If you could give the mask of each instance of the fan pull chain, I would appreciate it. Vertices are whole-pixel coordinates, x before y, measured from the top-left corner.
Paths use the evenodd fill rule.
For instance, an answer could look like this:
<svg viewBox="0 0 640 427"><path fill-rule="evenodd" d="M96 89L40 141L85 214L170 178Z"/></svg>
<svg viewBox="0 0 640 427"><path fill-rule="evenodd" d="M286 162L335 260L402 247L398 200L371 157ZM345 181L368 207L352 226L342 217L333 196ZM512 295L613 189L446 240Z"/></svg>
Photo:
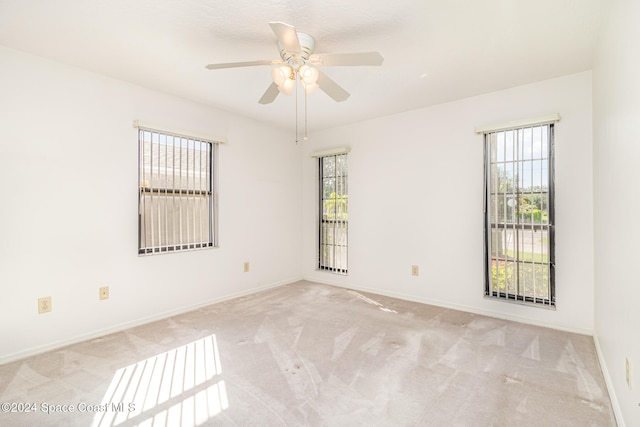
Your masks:
<svg viewBox="0 0 640 427"><path fill-rule="evenodd" d="M308 137L307 132L307 92L305 87L304 94L304 110L305 108L304 115L304 135L303 140L306 141L307 141Z"/></svg>
<svg viewBox="0 0 640 427"><path fill-rule="evenodd" d="M299 142L298 125L298 89L297 74L296 72L295 89L295 134L296 144L300 143Z"/></svg>

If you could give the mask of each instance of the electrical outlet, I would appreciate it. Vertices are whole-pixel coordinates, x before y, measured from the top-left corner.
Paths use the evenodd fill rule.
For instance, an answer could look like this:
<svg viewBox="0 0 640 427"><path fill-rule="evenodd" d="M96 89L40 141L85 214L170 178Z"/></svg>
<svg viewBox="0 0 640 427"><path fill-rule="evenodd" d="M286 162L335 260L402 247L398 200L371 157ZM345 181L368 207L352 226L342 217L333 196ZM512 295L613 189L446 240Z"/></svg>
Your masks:
<svg viewBox="0 0 640 427"><path fill-rule="evenodd" d="M51 312L52 308L51 299L50 295L46 297L40 298L38 300L38 313L41 314L49 312Z"/></svg>
<svg viewBox="0 0 640 427"><path fill-rule="evenodd" d="M109 299L109 286L99 287L99 298L100 300L104 300Z"/></svg>
<svg viewBox="0 0 640 427"><path fill-rule="evenodd" d="M411 270L412 277L413 276L419 276L419 269L418 265L412 265Z"/></svg>
<svg viewBox="0 0 640 427"><path fill-rule="evenodd" d="M626 380L628 387L631 391L632 388L631 377L631 367L630 362L628 356L626 359Z"/></svg>
<svg viewBox="0 0 640 427"><path fill-rule="evenodd" d="M244 262L244 272L249 272L249 268L250 266L249 262Z"/></svg>

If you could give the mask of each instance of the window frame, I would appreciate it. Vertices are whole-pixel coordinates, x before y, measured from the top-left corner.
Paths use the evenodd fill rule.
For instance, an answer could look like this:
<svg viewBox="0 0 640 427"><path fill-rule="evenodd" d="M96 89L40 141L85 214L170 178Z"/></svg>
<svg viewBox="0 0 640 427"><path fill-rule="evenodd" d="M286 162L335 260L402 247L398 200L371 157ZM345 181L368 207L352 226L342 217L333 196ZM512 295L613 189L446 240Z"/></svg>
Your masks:
<svg viewBox="0 0 640 427"><path fill-rule="evenodd" d="M186 133L163 130L153 127L143 126L134 121L134 125L138 130L138 255L141 256L199 250L218 247L218 151L219 141L189 135ZM205 174L205 188L177 188L183 183L161 186L154 186L152 178L147 182L145 175L145 144L161 146L163 137L167 147L172 140L172 172L175 180L175 162L176 150L196 151L195 144L206 147L204 170L202 163L202 154L199 160L199 171L189 171L189 166L183 170L181 163L178 172L185 172L189 177L189 172ZM161 244L163 239L170 240L167 235L155 230L148 230L145 214L147 200L153 200L154 195L167 198L165 202L164 220L168 223L169 219L166 206L169 196L173 202L179 201L179 210L183 209L190 215L196 216L196 196L206 196L207 219L199 218L201 226L206 223L206 230L195 233L196 224L194 219L194 236L207 236L199 241L190 241L184 238L172 243ZM151 206L148 210L154 217L157 213L159 224L161 215L158 210L163 209L159 206ZM159 237L159 244L147 243L147 232ZM159 172L163 163L158 155L158 163L154 163L151 155L149 168L157 167ZM171 218L171 228L178 226L181 230L183 225ZM165 152L165 175L168 167L168 152ZM174 230L171 237L175 238L178 233L182 238L182 232ZM164 233L168 232L168 224L164 224ZM145 134L150 135L150 141L145 141ZM154 135L159 139L154 141ZM165 176L168 185L169 179ZM204 204L200 204L200 210Z"/></svg>
<svg viewBox="0 0 640 427"><path fill-rule="evenodd" d="M487 129L483 130L484 144L484 178L483 182L484 240L484 294L486 298L515 302L540 307L555 309L556 305L555 256L555 121L543 123L534 123L529 125L522 123L510 128ZM520 223L518 213L518 222L514 224L501 223L498 219L494 225L491 221L491 196L492 192L491 159L491 151L489 136L495 133L517 131L536 128L547 127L547 151L541 160L546 159L548 188L547 190L548 214L547 224L537 225L533 223ZM544 230L546 226L547 234L547 247L548 260L544 264L548 266L548 298L533 297L520 290L520 279L519 268L523 262L530 263L522 260L520 249L517 242L514 246L516 254L513 262L516 267L516 275L517 290L514 294L507 290L503 292L498 289L494 290L492 280L493 275L492 268L494 260L492 253L493 243L491 239L493 229L510 228L516 236L517 241L518 232L526 230ZM520 186L517 181L515 188L516 211L520 211ZM532 191L524 195L534 195L542 194L542 191L534 192ZM532 266L536 267L535 256L532 252ZM517 158L514 162L524 162L523 158ZM533 156L530 161L534 161Z"/></svg>

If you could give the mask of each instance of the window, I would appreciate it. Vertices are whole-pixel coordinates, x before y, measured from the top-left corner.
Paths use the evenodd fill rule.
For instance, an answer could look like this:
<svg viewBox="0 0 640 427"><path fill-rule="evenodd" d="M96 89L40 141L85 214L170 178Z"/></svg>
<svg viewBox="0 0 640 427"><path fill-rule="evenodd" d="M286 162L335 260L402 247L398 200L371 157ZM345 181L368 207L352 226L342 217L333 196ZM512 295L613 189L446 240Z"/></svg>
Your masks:
<svg viewBox="0 0 640 427"><path fill-rule="evenodd" d="M347 179L347 154L342 154L319 156L319 211L319 262L318 266L320 270L325 270L341 274L347 274L348 230L348 202Z"/></svg>
<svg viewBox="0 0 640 427"><path fill-rule="evenodd" d="M501 299L555 306L554 220L554 192L553 149L554 124L545 124L485 133L485 295Z"/></svg>
<svg viewBox="0 0 640 427"><path fill-rule="evenodd" d="M213 175L218 143L139 127L138 135L139 149L139 254L152 254L197 249L217 246L215 205L214 207L215 185Z"/></svg>

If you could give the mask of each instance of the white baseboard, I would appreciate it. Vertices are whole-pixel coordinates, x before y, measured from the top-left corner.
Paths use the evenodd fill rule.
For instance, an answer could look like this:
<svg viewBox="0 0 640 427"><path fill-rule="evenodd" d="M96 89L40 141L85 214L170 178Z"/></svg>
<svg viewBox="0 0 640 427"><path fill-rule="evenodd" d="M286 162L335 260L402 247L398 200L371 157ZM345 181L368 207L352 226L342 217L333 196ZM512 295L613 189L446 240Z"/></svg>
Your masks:
<svg viewBox="0 0 640 427"><path fill-rule="evenodd" d="M303 279L298 277L263 285L239 292L226 295L201 302L189 306L185 306L131 321L119 324L66 339L54 342L46 345L33 347L22 351L0 356L0 365L1 365L49 351L55 350L66 346L93 339L149 323L178 315L210 305L252 294L265 290L281 286L298 281Z"/></svg>
<svg viewBox="0 0 640 427"><path fill-rule="evenodd" d="M621 409L613 385L601 347L596 333L594 331L593 337L598 359L603 375L610 399L611 404L618 427L625 427L625 424Z"/></svg>
<svg viewBox="0 0 640 427"><path fill-rule="evenodd" d="M473 307L437 300L425 298L421 298L410 295L382 290L373 288L355 285L351 283L341 283L337 281L325 280L315 277L303 279L308 281L357 290L361 291L404 300L447 308L490 317L538 326L575 333L592 336L593 332L592 330L570 327L539 321L528 318L516 316L495 311L480 309Z"/></svg>

